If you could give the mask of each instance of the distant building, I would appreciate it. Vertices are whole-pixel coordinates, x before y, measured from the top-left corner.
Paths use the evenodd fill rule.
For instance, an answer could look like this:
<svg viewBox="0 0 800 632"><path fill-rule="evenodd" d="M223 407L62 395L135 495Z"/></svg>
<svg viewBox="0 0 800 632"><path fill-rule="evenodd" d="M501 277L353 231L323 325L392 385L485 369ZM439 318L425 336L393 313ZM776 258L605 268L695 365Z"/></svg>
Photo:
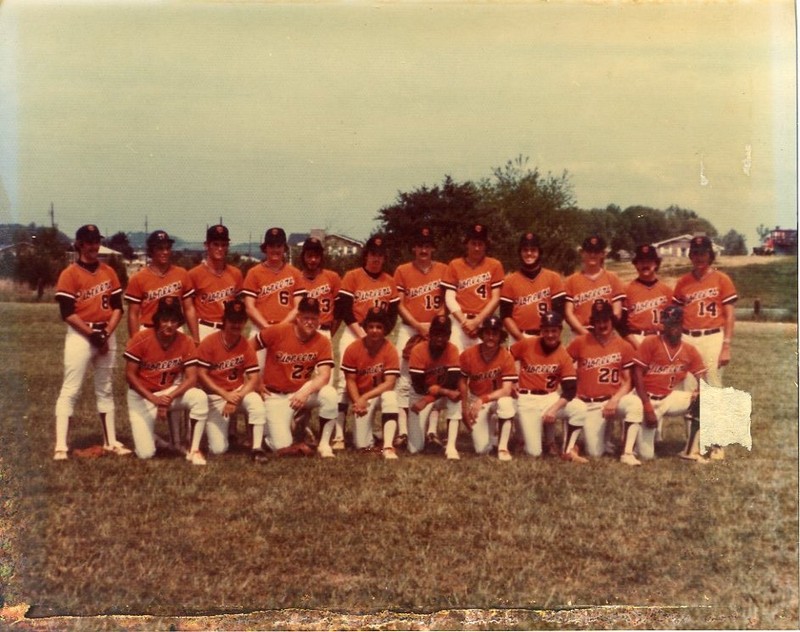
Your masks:
<svg viewBox="0 0 800 632"><path fill-rule="evenodd" d="M101 244L99 248L98 259L104 262L108 262L109 257L114 256L122 259L124 255L120 252L107 247ZM69 263L73 262L77 259L78 253L71 247L67 252L67 258Z"/></svg>
<svg viewBox="0 0 800 632"><path fill-rule="evenodd" d="M670 238L653 244L657 251L660 257L667 257L688 258L689 254L690 241L697 235L687 234ZM720 246L712 242L712 246L716 255L718 256L725 250Z"/></svg>
<svg viewBox="0 0 800 632"><path fill-rule="evenodd" d="M287 239L288 243L291 248L301 248L306 239L314 237L322 241L325 246L326 251L326 255L334 257L356 255L360 253L364 246L364 242L342 235L334 234L327 234L323 229L313 229L308 233L291 233Z"/></svg>
<svg viewBox="0 0 800 632"><path fill-rule="evenodd" d="M757 255L797 255L797 245L798 233L797 229L785 229L776 226L764 239L761 246L753 248L753 253Z"/></svg>

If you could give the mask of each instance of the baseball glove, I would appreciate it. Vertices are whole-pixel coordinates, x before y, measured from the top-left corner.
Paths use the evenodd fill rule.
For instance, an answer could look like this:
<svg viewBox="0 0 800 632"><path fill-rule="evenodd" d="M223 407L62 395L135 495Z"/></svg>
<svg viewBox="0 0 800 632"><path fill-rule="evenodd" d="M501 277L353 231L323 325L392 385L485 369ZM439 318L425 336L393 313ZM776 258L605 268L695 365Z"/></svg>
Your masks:
<svg viewBox="0 0 800 632"><path fill-rule="evenodd" d="M76 457L83 458L98 458L104 456L105 452L102 445L93 445L86 448L78 449L74 449L73 453Z"/></svg>
<svg viewBox="0 0 800 632"><path fill-rule="evenodd" d="M413 348L418 344L426 340L426 338L419 334L414 334L407 342L403 349L402 354L403 359L408 360L410 357Z"/></svg>

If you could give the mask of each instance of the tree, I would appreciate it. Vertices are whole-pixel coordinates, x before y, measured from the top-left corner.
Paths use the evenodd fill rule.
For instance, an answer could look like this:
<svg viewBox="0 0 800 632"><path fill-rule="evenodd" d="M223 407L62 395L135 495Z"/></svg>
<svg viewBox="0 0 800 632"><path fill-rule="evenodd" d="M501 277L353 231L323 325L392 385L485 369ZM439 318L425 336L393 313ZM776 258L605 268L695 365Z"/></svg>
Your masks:
<svg viewBox="0 0 800 632"><path fill-rule="evenodd" d="M720 239L720 244L724 249L724 254L729 256L742 255L748 254L745 237L733 229L731 229Z"/></svg>
<svg viewBox="0 0 800 632"><path fill-rule="evenodd" d="M129 241L127 234L121 231L116 233L106 240L106 246L121 253L123 257L129 261L134 260L134 250Z"/></svg>
<svg viewBox="0 0 800 632"><path fill-rule="evenodd" d="M70 247L70 240L55 228L41 227L34 230L34 234L30 235L30 242L17 242L17 264L14 279L20 282L26 282L32 289L37 288L37 298L41 299L45 287L54 285L60 272L67 265L67 252Z"/></svg>

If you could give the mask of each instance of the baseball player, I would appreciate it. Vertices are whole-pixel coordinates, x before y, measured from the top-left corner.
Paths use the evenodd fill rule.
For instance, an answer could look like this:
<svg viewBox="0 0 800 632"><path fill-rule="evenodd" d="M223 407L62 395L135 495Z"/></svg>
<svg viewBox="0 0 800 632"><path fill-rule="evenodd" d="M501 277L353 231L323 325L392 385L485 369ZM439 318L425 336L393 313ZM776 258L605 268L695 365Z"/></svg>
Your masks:
<svg viewBox="0 0 800 632"><path fill-rule="evenodd" d="M499 303L504 277L503 266L497 259L487 256L488 232L485 225L476 223L467 230L464 241L466 253L464 257L453 259L449 264L441 284L445 291L445 303L453 321L453 332L451 340L460 351L479 343L478 332L484 320L493 314Z"/></svg>
<svg viewBox="0 0 800 632"><path fill-rule="evenodd" d="M492 448L497 434L493 420L496 415L500 425L500 436L497 444L499 461L508 461L512 459L508 446L515 411L512 396L513 388L518 378L513 358L508 350L502 345L507 335L499 318L491 315L483 321L478 330L479 344L468 348L461 353L459 361L460 372L459 389L464 423L470 429L475 452L479 455L487 454ZM446 458L456 460L460 458L456 446L458 420L450 419L448 423Z"/></svg>
<svg viewBox="0 0 800 632"><path fill-rule="evenodd" d="M525 232L520 238L518 250L520 261L520 269L507 275L503 284L500 297L500 316L508 333L517 342L528 336L540 336L541 317L545 312L553 311L563 315L566 294L561 276L556 272L542 267L540 238L532 232Z"/></svg>
<svg viewBox="0 0 800 632"><path fill-rule="evenodd" d="M122 290L117 276L113 269L98 259L101 236L95 224L80 226L76 233L74 247L78 254L76 261L61 272L56 285L55 297L59 304L61 317L67 324L64 352L64 378L55 409L56 423L56 439L54 460L65 460L69 457L67 439L70 420L89 364L94 366L94 385L97 408L103 428L105 450L118 455L126 455L132 453L116 439L114 404L112 390L112 377L116 348L115 330L122 317Z"/></svg>
<svg viewBox="0 0 800 632"><path fill-rule="evenodd" d="M458 386L460 371L459 354L457 348L449 342L452 325L448 316L441 314L434 317L428 328L428 340L419 342L412 349L407 363L414 392L410 400L408 432L408 451L413 454L424 450L440 452L442 445L437 432L437 419L431 414L435 410L444 410L446 419L456 421L456 429L461 418L460 393Z"/></svg>
<svg viewBox="0 0 800 632"><path fill-rule="evenodd" d="M519 423L526 453L537 458L542 455L542 438L543 428L551 427L551 432L547 435L545 448L548 455L558 455L553 430L557 416L563 416L562 412L567 403L573 399L576 393L576 374L572 358L561 344L563 316L553 311L545 311L540 318L540 337L526 337L512 344L510 351L517 363L519 375L518 404Z"/></svg>
<svg viewBox="0 0 800 632"><path fill-rule="evenodd" d="M228 427L231 416L240 410L246 412L252 429L252 459L256 462L263 462L267 458L264 450L260 448L264 437L264 428L266 421L264 403L259 393L260 378L255 351L242 334L248 318L243 300L235 298L224 303L221 329L204 338L197 350L198 382L208 396L208 415L206 429L209 451L213 454L223 454L229 448Z"/></svg>
<svg viewBox="0 0 800 632"><path fill-rule="evenodd" d="M191 444L185 458L194 465L205 465L206 461L199 449L208 414L208 399L205 392L197 387L197 370L196 347L191 339L178 330L184 322L180 299L172 295L159 299L153 319L153 326L137 333L129 340L124 355L126 361L126 377L129 387L127 399L130 420L136 455L143 460L153 457L156 451L154 427L157 419L166 420L169 412L175 410L188 410L191 423Z"/></svg>
<svg viewBox="0 0 800 632"><path fill-rule="evenodd" d="M687 391L679 390L689 372L698 380L703 378L707 371L698 351L691 345L682 341L682 334L684 315L682 307L671 305L663 310L660 319L664 332L646 337L636 351L634 362L636 392L643 403L644 421L637 438L637 453L641 459L653 459L655 455L654 445L657 430L663 422L663 416L691 413L693 423L699 430L699 390ZM690 439L681 457L694 461L705 462L698 449L699 435L690 428Z"/></svg>
<svg viewBox="0 0 800 632"><path fill-rule="evenodd" d="M734 305L738 297L733 283L728 275L712 267L715 257L711 240L705 236L698 236L691 239L689 254L693 269L679 279L675 286L674 301L684 307L684 341L696 347L702 358L707 371L707 380L710 386L722 387L721 368L729 364L731 357L730 347L735 323ZM724 448L714 445L709 456L715 460L724 459Z"/></svg>
<svg viewBox="0 0 800 632"><path fill-rule="evenodd" d="M199 337L201 341L213 333L223 328L224 304L238 295L242 287L243 279L241 271L236 267L227 263L227 258L230 241L228 228L220 224L207 228L205 242L206 258L188 272L194 289L193 300L198 326Z"/></svg>
<svg viewBox="0 0 800 632"><path fill-rule="evenodd" d="M324 247L321 241L314 237L310 237L304 241L300 254L302 278L302 283L308 297L318 299L320 306L320 323L319 330L326 336L330 338L335 334L338 328L339 322L334 319L334 302L341 286L341 279L336 272L323 267L324 255Z"/></svg>
<svg viewBox="0 0 800 632"><path fill-rule="evenodd" d="M424 226L415 232L412 241L413 261L397 266L394 277L401 299L398 306L398 311L401 318L396 344L401 353L401 371L397 386L398 402L400 409L398 438L395 443L396 448L406 447L408 439L408 415L410 384L409 365L404 348L413 337L427 338L432 318L445 313L441 281L447 269L446 264L432 260L435 243L431 228Z"/></svg>
<svg viewBox="0 0 800 632"><path fill-rule="evenodd" d="M607 300L599 299L592 304L590 317L591 331L575 338L566 349L577 364L577 396L566 405L565 412L568 418L568 428L563 458L577 462L586 462L575 450L578 435L582 429L587 455L600 458L604 453L605 428L608 421L621 416L624 420L624 447L620 461L627 465L642 465L633 453L637 434L642 421L642 402L632 390L633 348L614 331L612 306Z"/></svg>
<svg viewBox="0 0 800 632"><path fill-rule="evenodd" d="M171 264L172 247L174 241L164 230L156 230L149 235L146 242L147 252L150 262L147 266L132 276L123 298L129 303L127 324L129 337L134 336L142 327L153 328L153 317L160 299L167 296L175 296L181 300L187 327L195 344L199 343L199 333L197 329L197 319L193 302L194 288L188 273L185 268Z"/></svg>
<svg viewBox="0 0 800 632"><path fill-rule="evenodd" d="M295 414L305 409L319 408L319 421L322 436L318 449L320 456L333 457L329 442L337 411L337 393L329 383L334 362L330 340L318 331L321 311L320 301L315 298L304 297L300 300L294 322L280 324L262 329L253 341L256 349L264 349L266 358L263 375L264 401L268 427L267 446L280 456L292 454L307 454L308 448L302 443L293 444L292 424Z"/></svg>
<svg viewBox="0 0 800 632"><path fill-rule="evenodd" d="M342 357L341 369L345 376L347 394L352 405L355 418L355 428L353 434L355 447L361 449L371 449L373 445L372 418L379 402L382 411L383 441L382 455L386 459L398 459L392 440L397 428L398 410L397 397L394 389L399 372L399 354L393 344L386 337L389 319L386 307L371 306L361 324L366 336L349 344Z"/></svg>
<svg viewBox="0 0 800 632"><path fill-rule="evenodd" d="M392 330L396 322L398 306L400 299L393 277L384 271L386 256L386 244L383 235L374 235L367 241L362 254L362 266L347 272L342 279L342 284L335 303L335 318L345 323L339 342L339 357L342 358L345 351L354 341L364 338L365 332L361 324L371 308L384 308L386 312L384 327L386 336ZM345 448L344 437L344 425L347 408L345 380L338 374L337 387L340 402L333 443L333 450Z"/></svg>
<svg viewBox="0 0 800 632"><path fill-rule="evenodd" d="M625 295L620 333L636 350L646 336L656 335L660 332L659 318L664 308L673 302L673 293L670 287L656 277L662 260L655 249L651 244L637 245L633 262L639 276L625 287Z"/></svg>
<svg viewBox="0 0 800 632"><path fill-rule="evenodd" d="M604 269L606 242L601 236L591 235L584 240L581 247L582 269L569 276L565 281L566 300L565 307L565 320L576 336L588 333L592 306L596 300L606 300L611 304L615 321L619 321L622 314L622 306L625 296L623 284L615 274Z"/></svg>
<svg viewBox="0 0 800 632"><path fill-rule="evenodd" d="M301 272L285 261L288 249L285 231L281 228L273 227L266 231L261 249L265 256L263 261L249 270L245 276L241 293L245 303L248 315L256 332L277 324L291 322L295 316L297 304L305 293ZM265 356L263 351L258 352L259 367L263 370Z"/></svg>

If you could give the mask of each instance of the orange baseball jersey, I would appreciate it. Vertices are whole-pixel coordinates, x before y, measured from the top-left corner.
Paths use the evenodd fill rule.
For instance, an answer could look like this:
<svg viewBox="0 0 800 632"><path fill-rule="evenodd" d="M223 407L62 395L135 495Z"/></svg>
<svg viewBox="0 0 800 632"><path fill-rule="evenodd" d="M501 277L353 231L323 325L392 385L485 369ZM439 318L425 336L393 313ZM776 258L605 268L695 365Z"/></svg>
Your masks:
<svg viewBox="0 0 800 632"><path fill-rule="evenodd" d="M317 367L334 365L331 343L328 338L317 332L308 340L304 342L297 336L293 323L284 323L279 325L262 329L256 337L256 347L267 350L262 380L269 391L281 393L293 393L302 387L311 377Z"/></svg>
<svg viewBox="0 0 800 632"><path fill-rule="evenodd" d="M509 274L504 281L501 293L501 302L512 306L511 317L521 330L540 329L541 314L552 309L552 303L553 299L565 296L564 282L558 273L543 267L533 279L518 271Z"/></svg>
<svg viewBox="0 0 800 632"><path fill-rule="evenodd" d="M409 358L409 371L410 375L424 375L426 386L438 385L443 386L445 382L446 374L451 371L460 372L458 348L448 342L442 354L437 358L433 358L430 353L429 344L426 342L415 345Z"/></svg>
<svg viewBox="0 0 800 632"><path fill-rule="evenodd" d="M567 351L577 364L577 397L585 398L611 397L619 388L623 371L632 369L633 363L634 349L629 343L614 333L605 345L601 345L592 333L577 336L569 345Z"/></svg>
<svg viewBox="0 0 800 632"><path fill-rule="evenodd" d="M660 315L663 309L673 302L673 293L670 287L661 281L650 284L646 284L636 278L626 286L623 308L627 313L627 323L630 328L641 331L651 331L659 329Z"/></svg>
<svg viewBox="0 0 800 632"><path fill-rule="evenodd" d="M384 271L375 279L365 271L362 266L345 273L340 290L340 294L352 297L353 301L353 312L356 322L362 322L368 311L372 307L387 307L391 303L398 303L400 299L394 279Z"/></svg>
<svg viewBox="0 0 800 632"><path fill-rule="evenodd" d="M207 370L209 378L218 386L228 391L234 391L243 385L245 375L259 372L257 356L249 341L242 336L236 345L229 350L224 343L223 332L219 331L206 337L199 345L197 351L197 364Z"/></svg>
<svg viewBox="0 0 800 632"><path fill-rule="evenodd" d="M674 300L684 307L684 329L711 329L721 327L725 324L725 320L722 309L723 305L732 304L738 299L737 293L732 281L726 274L712 268L699 282L691 272L686 274L679 279L675 287Z"/></svg>
<svg viewBox="0 0 800 632"><path fill-rule="evenodd" d="M573 304L575 316L582 325L588 325L590 318L592 305L595 300L604 299L611 303L625 298L624 286L616 274L602 269L596 278L592 279L582 272L577 272L569 276L565 281L566 300Z"/></svg>
<svg viewBox="0 0 800 632"><path fill-rule="evenodd" d="M194 304L197 318L219 324L223 321L224 303L237 296L242 287L243 279L241 271L233 265L227 265L221 274L218 274L203 261L188 272L195 291L194 297Z"/></svg>
<svg viewBox="0 0 800 632"><path fill-rule="evenodd" d="M194 288L188 272L183 267L171 265L166 274L162 275L147 267L134 274L129 283L124 296L125 300L140 305L140 325L152 326L159 299L168 296L173 296L183 299L194 296Z"/></svg>
<svg viewBox="0 0 800 632"><path fill-rule="evenodd" d="M443 263L434 261L430 269L426 274L421 271L411 262L399 265L395 271L394 278L402 303L415 319L422 323L429 323L442 307L444 302L441 281L448 267Z"/></svg>
<svg viewBox="0 0 800 632"><path fill-rule="evenodd" d="M241 294L255 299L255 305L259 312L270 322L278 322L282 320L292 311L296 297L304 295L302 276L299 270L290 264L285 264L277 271L272 270L262 262L248 270L243 283Z"/></svg>
<svg viewBox="0 0 800 632"><path fill-rule="evenodd" d="M397 350L391 342L386 340L375 355L371 356L364 343L364 339L353 341L345 350L341 363L341 371L345 373L356 377L356 383L359 393L365 393L383 382L385 376L393 375L399 376L400 372L399 355Z"/></svg>
<svg viewBox="0 0 800 632"><path fill-rule="evenodd" d="M533 338L526 338L515 343L510 347L510 351L515 360L519 361L519 388L527 390L553 392L557 390L561 382L576 379L576 373L573 360L562 344L548 354L541 345L541 338Z"/></svg>
<svg viewBox="0 0 800 632"><path fill-rule="evenodd" d="M112 314L111 299L112 295L122 295L122 289L116 272L109 266L101 262L93 273L76 263L71 264L60 273L57 283L55 296L68 298L75 301L75 313L84 321L90 323L98 323L107 322Z"/></svg>
<svg viewBox="0 0 800 632"><path fill-rule="evenodd" d="M191 338L178 331L173 341L167 349L162 348L153 329L145 329L138 332L128 341L124 355L127 360L138 364L137 372L150 392L156 392L170 387L182 377L185 368L196 364L196 348Z"/></svg>
<svg viewBox="0 0 800 632"><path fill-rule="evenodd" d="M498 353L488 362L483 361L480 351L481 345L475 345L461 353L459 361L461 376L468 380L469 391L475 396L480 397L500 388L502 382L516 382L518 378L513 358L506 347L500 347Z"/></svg>
<svg viewBox="0 0 800 632"><path fill-rule="evenodd" d="M456 298L464 314L478 314L491 298L491 291L496 288L502 288L505 274L501 263L496 259L487 256L475 267L470 266L464 257L453 259L449 264L442 280L442 288L456 291Z"/></svg>
<svg viewBox="0 0 800 632"><path fill-rule="evenodd" d="M698 378L705 374L707 370L699 353L693 345L681 343L677 349L670 349L664 339L660 336L650 336L645 339L637 350L633 361L645 370L644 383L646 391L650 394L658 396L667 395L682 383L689 371Z"/></svg>
<svg viewBox="0 0 800 632"><path fill-rule="evenodd" d="M338 274L334 271L327 269L323 269L314 279L310 279L303 275L301 277L302 283L308 297L317 299L320 304L320 326L330 325L334 318L334 304L335 298L340 289L342 281Z"/></svg>

